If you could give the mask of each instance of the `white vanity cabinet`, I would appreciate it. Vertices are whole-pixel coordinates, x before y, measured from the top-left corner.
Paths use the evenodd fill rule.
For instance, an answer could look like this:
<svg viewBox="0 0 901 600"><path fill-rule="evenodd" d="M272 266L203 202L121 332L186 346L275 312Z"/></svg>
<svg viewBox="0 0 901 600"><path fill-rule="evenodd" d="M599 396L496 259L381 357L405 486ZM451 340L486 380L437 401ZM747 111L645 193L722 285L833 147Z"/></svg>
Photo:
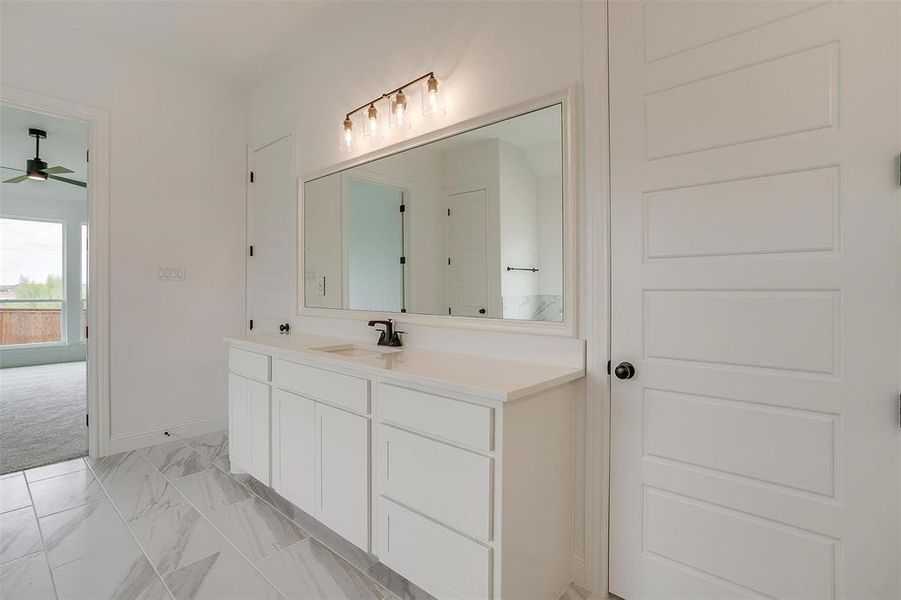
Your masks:
<svg viewBox="0 0 901 600"><path fill-rule="evenodd" d="M272 419L272 487L283 496L362 549L370 551L369 489L370 455L369 380L280 358L272 357L273 414Z"/></svg>
<svg viewBox="0 0 901 600"><path fill-rule="evenodd" d="M559 597L573 578L574 382L582 376L582 370L486 359L410 349L368 360L332 358L303 345L303 337L265 342L250 339L227 338L230 344L230 425L233 462L257 477L255 452L266 429L258 426L261 415L253 410L271 400L271 486L286 498L438 599L541 600Z"/></svg>
<svg viewBox="0 0 901 600"><path fill-rule="evenodd" d="M269 357L265 355L232 348L229 352L229 379L228 383L229 407L230 460L238 468L249 473L260 481L270 485L270 410Z"/></svg>

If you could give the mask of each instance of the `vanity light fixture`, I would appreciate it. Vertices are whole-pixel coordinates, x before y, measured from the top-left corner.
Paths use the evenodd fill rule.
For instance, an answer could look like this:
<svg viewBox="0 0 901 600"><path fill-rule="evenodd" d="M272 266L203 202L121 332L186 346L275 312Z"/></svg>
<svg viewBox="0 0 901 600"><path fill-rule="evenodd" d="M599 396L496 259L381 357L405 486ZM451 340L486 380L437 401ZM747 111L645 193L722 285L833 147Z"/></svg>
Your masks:
<svg viewBox="0 0 901 600"><path fill-rule="evenodd" d="M395 130L402 130L411 128L409 116L409 100L404 90L409 88L418 82L422 82L422 113L426 117L440 116L446 114L443 96L434 72L430 72L414 79L405 84L363 104L346 114L340 130L340 146L343 151L350 152L354 150L359 136L368 141L380 140L385 128L384 111L380 109L381 102L386 101L388 112L388 127Z"/></svg>

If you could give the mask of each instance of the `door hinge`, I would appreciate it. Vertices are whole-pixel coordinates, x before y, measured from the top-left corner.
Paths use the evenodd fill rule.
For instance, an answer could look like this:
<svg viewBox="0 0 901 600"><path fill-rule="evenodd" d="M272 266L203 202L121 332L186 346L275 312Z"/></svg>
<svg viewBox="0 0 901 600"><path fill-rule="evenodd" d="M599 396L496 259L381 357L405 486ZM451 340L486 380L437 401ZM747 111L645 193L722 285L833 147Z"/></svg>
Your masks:
<svg viewBox="0 0 901 600"><path fill-rule="evenodd" d="M90 158L89 157L89 149L86 149L86 162L89 162Z"/></svg>
<svg viewBox="0 0 901 600"><path fill-rule="evenodd" d="M405 265L406 261L406 257L405 256L401 256L400 259L400 263L401 265Z"/></svg>
<svg viewBox="0 0 901 600"><path fill-rule="evenodd" d="M448 266L452 265L451 264L451 259L452 258L448 257L447 262Z"/></svg>
<svg viewBox="0 0 901 600"><path fill-rule="evenodd" d="M254 172L252 171L250 171L250 175L249 178L251 183L255 182L254 181Z"/></svg>
<svg viewBox="0 0 901 600"><path fill-rule="evenodd" d="M253 319L249 320L249 330L253 330L254 324Z"/></svg>
<svg viewBox="0 0 901 600"><path fill-rule="evenodd" d="M451 307L448 307L448 315L449 315L453 314L451 312Z"/></svg>
<svg viewBox="0 0 901 600"><path fill-rule="evenodd" d="M399 212L401 213L405 213L405 208L406 210L405 204L401 204L399 208Z"/></svg>
<svg viewBox="0 0 901 600"><path fill-rule="evenodd" d="M901 396L899 396L899 427L901 427Z"/></svg>
<svg viewBox="0 0 901 600"><path fill-rule="evenodd" d="M85 333L84 335L85 339L88 339L89 335L89 326L85 326Z"/></svg>
<svg viewBox="0 0 901 600"><path fill-rule="evenodd" d="M249 256L252 257L254 256L254 247L255 246L251 245L249 247Z"/></svg>
<svg viewBox="0 0 901 600"><path fill-rule="evenodd" d="M89 427L89 414L86 414L85 422L85 426L88 427Z"/></svg>
<svg viewBox="0 0 901 600"><path fill-rule="evenodd" d="M451 212L450 208L447 208L447 216L450 216L451 214Z"/></svg>
<svg viewBox="0 0 901 600"><path fill-rule="evenodd" d="M608 375L612 374L611 373L611 361L609 360L607 361L606 370Z"/></svg>

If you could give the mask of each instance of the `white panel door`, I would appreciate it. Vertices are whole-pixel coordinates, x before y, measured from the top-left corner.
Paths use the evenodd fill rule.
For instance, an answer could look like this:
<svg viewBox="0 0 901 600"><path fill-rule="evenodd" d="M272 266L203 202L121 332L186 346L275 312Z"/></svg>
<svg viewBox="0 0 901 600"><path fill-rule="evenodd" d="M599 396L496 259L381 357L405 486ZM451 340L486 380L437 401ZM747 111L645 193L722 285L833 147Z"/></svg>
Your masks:
<svg viewBox="0 0 901 600"><path fill-rule="evenodd" d="M247 238L253 249L253 257L248 254L247 315L253 322L253 332L273 333L281 323L290 322L295 313L296 265L296 187L293 143L293 136L287 136L252 153L249 159L254 181L248 184Z"/></svg>
<svg viewBox="0 0 901 600"><path fill-rule="evenodd" d="M314 499L315 463L315 429L314 402L307 398L281 390L274 389L273 394L273 404L279 418L273 420L273 427L278 427L278 442L277 463L273 463L273 485L278 492L294 504L311 514L315 511Z"/></svg>
<svg viewBox="0 0 901 600"><path fill-rule="evenodd" d="M612 186L612 363L631 362L637 370L633 379L612 378L612 456L610 538L610 591L629 600L649 598L899 599L899 513L897 174L899 94L898 2L624 2L609 4Z"/></svg>
<svg viewBox="0 0 901 600"><path fill-rule="evenodd" d="M231 466L246 472L251 466L250 451L250 426L249 379L229 372L228 379L229 413L229 455Z"/></svg>
<svg viewBox="0 0 901 600"><path fill-rule="evenodd" d="M264 484L269 485L270 481L270 455L271 451L270 432L271 421L270 406L270 387L266 384L251 380L246 380L249 409L249 422L250 436L249 447L250 463L248 467L248 472Z"/></svg>
<svg viewBox="0 0 901 600"><path fill-rule="evenodd" d="M362 549L369 552L369 425L369 419L315 402L316 434L316 472L317 478L316 517L338 533Z"/></svg>
<svg viewBox="0 0 901 600"><path fill-rule="evenodd" d="M446 234L449 263L448 274L449 314L473 317L500 316L490 314L487 233L487 193L484 189L448 195L449 212Z"/></svg>

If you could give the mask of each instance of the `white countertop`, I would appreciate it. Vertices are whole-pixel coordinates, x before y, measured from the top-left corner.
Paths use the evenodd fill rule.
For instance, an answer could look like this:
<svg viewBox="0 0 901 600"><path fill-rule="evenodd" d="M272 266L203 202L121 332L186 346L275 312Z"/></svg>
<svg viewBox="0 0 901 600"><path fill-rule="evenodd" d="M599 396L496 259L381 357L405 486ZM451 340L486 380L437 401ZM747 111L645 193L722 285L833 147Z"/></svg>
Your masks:
<svg viewBox="0 0 901 600"><path fill-rule="evenodd" d="M501 401L514 400L584 377L585 369L500 359L408 347L398 349L380 348L386 352L371 356L342 356L317 350L315 348L348 344L377 348L372 342L297 333L286 336L263 334L250 334L242 336L227 336L223 338L229 344L249 350L267 353L286 359L297 358L306 363L315 363L325 367L339 367L386 378L396 381L407 381L424 384L437 384L449 390L477 395Z"/></svg>

